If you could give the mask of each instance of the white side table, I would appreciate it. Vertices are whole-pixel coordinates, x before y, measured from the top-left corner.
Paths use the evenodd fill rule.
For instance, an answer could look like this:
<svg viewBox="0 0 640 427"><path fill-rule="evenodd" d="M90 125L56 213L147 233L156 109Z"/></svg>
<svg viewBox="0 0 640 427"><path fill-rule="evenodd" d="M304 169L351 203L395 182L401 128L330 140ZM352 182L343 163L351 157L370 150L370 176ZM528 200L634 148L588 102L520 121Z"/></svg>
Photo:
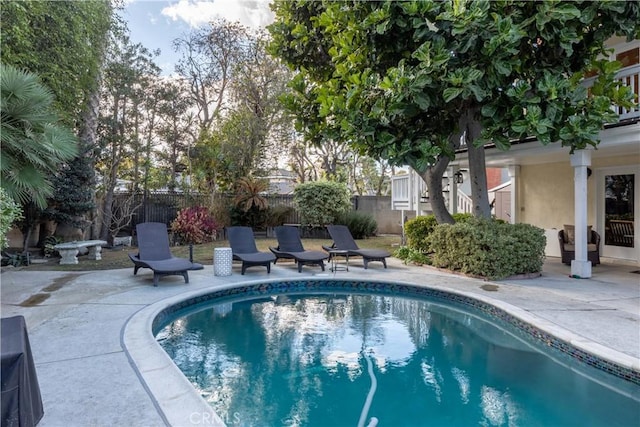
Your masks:
<svg viewBox="0 0 640 427"><path fill-rule="evenodd" d="M218 248L214 248L214 258L213 256L214 274L216 276L228 276L232 274L232 249L227 247L222 247Z"/></svg>

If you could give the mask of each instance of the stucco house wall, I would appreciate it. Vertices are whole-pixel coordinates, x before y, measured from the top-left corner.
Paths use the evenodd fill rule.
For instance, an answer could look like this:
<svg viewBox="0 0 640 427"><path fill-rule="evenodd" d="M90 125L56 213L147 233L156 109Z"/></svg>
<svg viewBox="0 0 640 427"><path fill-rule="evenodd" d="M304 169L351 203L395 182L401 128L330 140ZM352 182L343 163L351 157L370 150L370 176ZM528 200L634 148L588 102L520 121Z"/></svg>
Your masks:
<svg viewBox="0 0 640 427"><path fill-rule="evenodd" d="M560 256L557 233L566 224L574 224L574 194L573 169L565 159L561 162L532 165L522 165L520 169L519 186L519 196L515 207L519 212L519 222L533 224L544 229L547 237L546 255L551 256ZM597 193L595 177L599 169L624 166L638 166L640 162L640 148L637 155L594 158L591 166L592 174L588 181L588 208L587 212L588 224L602 235L603 230L598 230L597 211L598 204L596 198Z"/></svg>
<svg viewBox="0 0 640 427"><path fill-rule="evenodd" d="M520 222L535 224L543 228L556 228L573 222L573 208L574 196L573 169L566 160L562 162L521 166L520 185L520 195L517 206L520 213ZM591 167L593 177L599 168L640 165L640 154L633 156L622 156L598 159L594 159ZM595 180L590 178L588 182L588 193L590 198L587 212L589 222L595 224L596 216L596 202L594 198L596 193Z"/></svg>
<svg viewBox="0 0 640 427"><path fill-rule="evenodd" d="M520 171L520 191L517 209L519 210L520 222L535 224L543 229L560 227L564 224L573 222L572 216L573 204L573 170L567 161L563 162L537 165L522 165Z"/></svg>

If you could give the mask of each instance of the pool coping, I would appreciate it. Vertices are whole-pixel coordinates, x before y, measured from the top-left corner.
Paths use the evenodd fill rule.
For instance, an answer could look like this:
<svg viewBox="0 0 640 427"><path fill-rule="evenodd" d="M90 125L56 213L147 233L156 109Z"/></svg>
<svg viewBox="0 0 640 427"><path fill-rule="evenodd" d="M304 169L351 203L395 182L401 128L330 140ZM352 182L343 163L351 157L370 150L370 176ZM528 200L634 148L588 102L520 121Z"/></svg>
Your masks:
<svg viewBox="0 0 640 427"><path fill-rule="evenodd" d="M418 289L432 290L471 299L491 306L506 313L515 319L543 332L578 351L580 359L582 352L624 369L632 371L634 378L640 378L640 360L592 341L511 304L477 293L452 289L446 286L428 285L399 280L367 279L360 280L352 278L341 280L316 277L314 278L251 280L228 284L186 292L158 301L139 310L128 319L121 332L121 340L122 346L133 368L152 400L159 413L167 425L186 425L225 426L225 422L202 397L157 342L152 332L154 321L165 311L188 300L215 293L259 285L266 286L276 283L283 283L341 281L407 286Z"/></svg>

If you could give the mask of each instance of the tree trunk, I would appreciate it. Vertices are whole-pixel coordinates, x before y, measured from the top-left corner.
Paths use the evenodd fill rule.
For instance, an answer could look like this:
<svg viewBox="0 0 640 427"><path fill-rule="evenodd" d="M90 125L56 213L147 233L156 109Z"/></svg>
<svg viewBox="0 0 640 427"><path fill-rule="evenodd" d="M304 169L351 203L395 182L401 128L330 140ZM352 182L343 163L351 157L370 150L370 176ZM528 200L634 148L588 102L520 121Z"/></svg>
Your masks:
<svg viewBox="0 0 640 427"><path fill-rule="evenodd" d="M114 191L112 186L106 190L102 208L103 215L102 216L102 221L100 233L100 240L106 240L111 246L113 243L113 237L111 234L110 227L112 219L112 212L114 196Z"/></svg>
<svg viewBox="0 0 640 427"><path fill-rule="evenodd" d="M488 195L484 147L474 147L472 143L468 148L470 173L469 174L472 194L471 195L473 206L473 215L482 218L491 218L491 210Z"/></svg>
<svg viewBox="0 0 640 427"><path fill-rule="evenodd" d="M477 119L479 112L477 107L465 109L465 113L460 117L460 129L464 130L467 148L469 164L469 174L471 189L471 195L473 206L473 215L482 218L491 218L491 210L488 198L485 157L484 146L475 147L474 143L480 136L483 127Z"/></svg>
<svg viewBox="0 0 640 427"><path fill-rule="evenodd" d="M101 78L98 76L98 82L89 97L81 118L79 134L79 139L81 147L81 153L86 156L90 157L95 170L95 161L94 152L97 145L97 135L99 108L101 95L100 90L100 84ZM96 212L97 208L95 189L95 181L94 184L94 189L92 198L94 207L92 211L88 212L88 218L90 222L89 238L94 239L98 237L99 228L95 220L97 216Z"/></svg>
<svg viewBox="0 0 640 427"><path fill-rule="evenodd" d="M17 223L23 236L23 240L22 244L23 248L23 253L26 253L28 250L31 242L32 232L40 220L41 213L40 215L41 210L37 208L34 203L30 201L23 205L22 208L23 209L22 218Z"/></svg>
<svg viewBox="0 0 640 427"><path fill-rule="evenodd" d="M417 171L426 184L428 189L429 199L434 216L439 224L448 223L453 224L455 221L446 207L445 200L443 193L442 177L450 161L449 157L445 156L440 156L434 166L428 166L424 171Z"/></svg>
<svg viewBox="0 0 640 427"><path fill-rule="evenodd" d="M111 227L113 216L113 212L114 194L117 181L117 176L120 160L121 162L122 155L118 154L112 155L112 164L110 169L109 176L105 177L104 184L104 189L105 193L102 208L102 221L100 233L100 240L106 240L111 246L113 243L113 236L111 232ZM114 147L114 152L117 150Z"/></svg>

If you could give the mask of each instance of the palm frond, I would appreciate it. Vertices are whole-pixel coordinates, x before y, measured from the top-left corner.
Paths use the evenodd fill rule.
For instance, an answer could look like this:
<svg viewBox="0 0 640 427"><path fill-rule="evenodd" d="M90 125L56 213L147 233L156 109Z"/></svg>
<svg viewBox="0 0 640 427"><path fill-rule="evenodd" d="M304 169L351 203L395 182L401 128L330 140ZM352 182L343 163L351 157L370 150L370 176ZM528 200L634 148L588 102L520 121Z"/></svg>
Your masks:
<svg viewBox="0 0 640 427"><path fill-rule="evenodd" d="M255 179L251 177L241 177L236 184L236 195L234 199L234 204L246 212L254 206L261 210L268 208L268 201L264 195L269 188L269 182L263 179Z"/></svg>
<svg viewBox="0 0 640 427"><path fill-rule="evenodd" d="M12 198L23 203L32 201L40 208L46 207L46 199L52 195L51 178L62 164L74 158L77 154L77 140L71 131L57 124L58 119L52 107L54 98L52 92L41 83L37 75L18 69L12 66L0 64L0 125L1 147L0 177L3 187Z"/></svg>

